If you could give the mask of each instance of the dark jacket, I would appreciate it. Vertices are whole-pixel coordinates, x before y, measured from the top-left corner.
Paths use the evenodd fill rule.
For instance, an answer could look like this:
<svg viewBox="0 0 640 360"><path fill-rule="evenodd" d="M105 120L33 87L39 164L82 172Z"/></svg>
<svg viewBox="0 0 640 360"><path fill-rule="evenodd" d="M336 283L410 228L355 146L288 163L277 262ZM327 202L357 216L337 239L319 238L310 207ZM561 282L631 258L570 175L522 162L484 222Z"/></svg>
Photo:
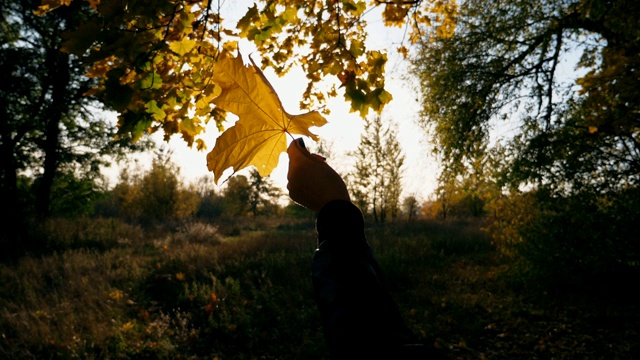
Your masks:
<svg viewBox="0 0 640 360"><path fill-rule="evenodd" d="M318 213L316 224L318 236L318 247L313 258L312 269L313 288L321 318L324 334L332 359L430 359L434 358L407 327L388 289L382 272L365 238L363 216L359 208L347 201L337 200L329 203Z"/></svg>

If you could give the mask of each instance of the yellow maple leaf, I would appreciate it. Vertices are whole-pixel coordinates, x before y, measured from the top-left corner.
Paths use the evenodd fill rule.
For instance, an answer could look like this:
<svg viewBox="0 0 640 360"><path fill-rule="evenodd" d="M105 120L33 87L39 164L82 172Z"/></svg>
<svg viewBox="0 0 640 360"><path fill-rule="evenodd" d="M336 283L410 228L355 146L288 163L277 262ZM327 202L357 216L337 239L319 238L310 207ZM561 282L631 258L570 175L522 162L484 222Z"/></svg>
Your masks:
<svg viewBox="0 0 640 360"><path fill-rule="evenodd" d="M183 56L194 48L196 44L196 41L188 39L189 38L184 38L180 41L176 41L169 44L169 48L174 52L181 56Z"/></svg>
<svg viewBox="0 0 640 360"><path fill-rule="evenodd" d="M223 53L215 66L212 79L221 89L221 93L211 101L219 108L238 116L237 122L218 137L212 151L207 154L207 168L214 173L214 179L217 184L225 169L232 168L235 172L252 165L256 167L261 176L268 176L277 166L280 154L286 150L287 145L286 134L295 134L307 136L317 141L318 137L308 129L313 126L321 127L328 122L318 111L312 111L297 115L291 115L285 111L277 94L260 69L251 59L251 65L245 65L240 54L235 57Z"/></svg>

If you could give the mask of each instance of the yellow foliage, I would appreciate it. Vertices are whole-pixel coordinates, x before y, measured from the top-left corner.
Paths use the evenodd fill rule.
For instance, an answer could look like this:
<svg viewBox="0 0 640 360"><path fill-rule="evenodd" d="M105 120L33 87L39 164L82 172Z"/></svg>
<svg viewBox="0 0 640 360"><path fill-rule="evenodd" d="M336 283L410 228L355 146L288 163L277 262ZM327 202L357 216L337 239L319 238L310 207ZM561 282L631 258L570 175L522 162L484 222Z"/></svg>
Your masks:
<svg viewBox="0 0 640 360"><path fill-rule="evenodd" d="M308 136L317 141L318 137L309 131L309 127L325 125L327 121L319 112L313 111L298 115L291 115L286 112L277 94L258 66L251 60L251 65L245 66L240 54L234 57L224 52L214 68L213 80L222 90L220 95L213 99L213 103L219 108L237 115L239 119L234 126L225 130L221 136L217 138L214 148L207 156L207 168L214 173L214 177L216 184L225 170L231 167L236 171L252 165L256 166L261 176L268 176L277 165L280 154L287 150L286 134L296 134Z"/></svg>
<svg viewBox="0 0 640 360"><path fill-rule="evenodd" d="M211 80L216 77L220 82L225 62L230 63L222 54L235 51L241 38L254 42L261 57L261 68L270 67L280 77L295 65L304 69L308 83L300 104L303 109L318 108L341 91L351 108L365 117L370 109L379 113L393 97L384 89L386 52L368 49L365 44L367 35L365 17L369 9L382 5L382 20L389 26L406 26L409 33L408 46L418 39L453 36L457 6L454 0L403 1L395 0L386 2L355 0L327 1L279 0L254 2L236 24L229 26L209 0L181 1L166 0L131 2L87 0L94 12L83 27L69 30L63 49L93 63L86 76L98 79L97 86L84 94L95 96L118 113L119 139L125 133L135 140L146 134L159 130L164 131L166 140L178 132L190 147L195 143L200 150L208 147L201 138L205 125L212 119L221 130L226 111L238 115L238 106L221 100L238 90L227 89L228 93L211 102ZM208 157L208 166L218 179L227 167L239 168L251 165L257 165L261 175L266 176L277 164L277 158L286 145L285 133L313 136L307 129L311 126L321 126L325 121L319 113L312 112L294 117L284 112L275 94L263 77L254 63L249 69L239 65L233 69L240 73L228 75L237 80L248 75L254 81L267 83L256 94L243 95L257 101L248 108L259 109L268 104L269 112L256 117L250 109L246 111L236 128L225 132ZM36 14L41 15L70 4L72 0L42 0ZM315 87L325 81L334 82L326 88ZM399 52L406 55L408 51L402 43ZM353 75L343 80L344 73ZM322 113L329 113L325 106Z"/></svg>
<svg viewBox="0 0 640 360"><path fill-rule="evenodd" d="M169 44L169 48L176 53L181 56L183 56L187 53L188 53L195 47L196 43L196 41L186 38L181 39L183 40L172 42Z"/></svg>
<svg viewBox="0 0 640 360"><path fill-rule="evenodd" d="M43 16L48 12L57 8L63 5L67 5L68 6L70 4L71 0L42 0L42 3L36 11L34 11L34 14L39 16Z"/></svg>

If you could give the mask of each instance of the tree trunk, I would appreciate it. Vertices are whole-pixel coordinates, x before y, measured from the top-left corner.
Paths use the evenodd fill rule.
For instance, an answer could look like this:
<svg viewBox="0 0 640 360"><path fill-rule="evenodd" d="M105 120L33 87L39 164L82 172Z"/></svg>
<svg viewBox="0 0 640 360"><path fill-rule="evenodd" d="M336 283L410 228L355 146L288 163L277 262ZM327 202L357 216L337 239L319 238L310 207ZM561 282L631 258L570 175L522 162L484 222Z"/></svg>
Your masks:
<svg viewBox="0 0 640 360"><path fill-rule="evenodd" d="M7 126L9 120L3 117L0 121L0 138L4 140L0 144L0 158L1 170L0 199L2 199L2 216L0 216L0 227L5 230L0 232L0 248L2 252L1 260L13 258L17 253L21 252L23 239L27 228L25 220L24 211L19 195L17 183L17 165L14 156L13 150L15 146L14 138ZM7 114L6 110L0 110L0 114Z"/></svg>
<svg viewBox="0 0 640 360"><path fill-rule="evenodd" d="M53 184L59 165L60 127L63 116L69 112L69 107L67 94L69 90L70 78L70 72L69 55L56 49L49 49L45 63L46 68L49 69L50 75L48 79L51 93L51 101L49 105L42 114L42 120L45 124L45 140L42 148L45 155L43 167L44 171L36 193L36 214L43 219L50 216L51 193Z"/></svg>

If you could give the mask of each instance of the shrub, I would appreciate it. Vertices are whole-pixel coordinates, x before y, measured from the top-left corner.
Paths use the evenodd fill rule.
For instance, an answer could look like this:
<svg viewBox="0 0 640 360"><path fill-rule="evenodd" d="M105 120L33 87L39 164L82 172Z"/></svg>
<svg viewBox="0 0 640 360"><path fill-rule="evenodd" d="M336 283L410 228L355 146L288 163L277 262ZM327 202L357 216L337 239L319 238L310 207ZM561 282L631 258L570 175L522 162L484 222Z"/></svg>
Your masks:
<svg viewBox="0 0 640 360"><path fill-rule="evenodd" d="M215 245L222 243L222 238L218 230L218 227L207 223L197 222L189 222L182 226L173 237L172 242L179 243L191 243Z"/></svg>
<svg viewBox="0 0 640 360"><path fill-rule="evenodd" d="M628 190L622 192L599 195L585 191L569 196L561 196L545 191L540 191L521 194L506 200L501 209L501 217L491 225L495 240L503 252L519 264L522 271L549 284L567 289L588 288L599 292L604 286L611 290L623 290L627 288L632 276L636 276L640 270L640 205L637 201L640 190Z"/></svg>

